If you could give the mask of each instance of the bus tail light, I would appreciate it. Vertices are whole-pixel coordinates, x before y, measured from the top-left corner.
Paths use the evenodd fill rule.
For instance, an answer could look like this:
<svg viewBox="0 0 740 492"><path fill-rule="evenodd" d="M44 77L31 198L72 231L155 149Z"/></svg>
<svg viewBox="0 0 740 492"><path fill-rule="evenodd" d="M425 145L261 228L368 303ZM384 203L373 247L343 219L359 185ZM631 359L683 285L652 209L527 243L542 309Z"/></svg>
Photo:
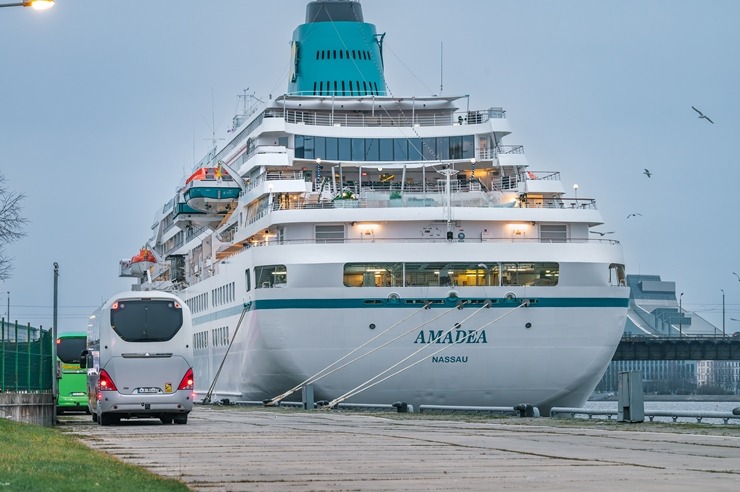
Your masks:
<svg viewBox="0 0 740 492"><path fill-rule="evenodd" d="M105 370L101 369L99 379L98 385L100 391L117 391L117 388L112 379Z"/></svg>
<svg viewBox="0 0 740 492"><path fill-rule="evenodd" d="M194 379L193 372L192 368L189 368L184 376L181 381L178 387L178 390L190 390L194 389Z"/></svg>

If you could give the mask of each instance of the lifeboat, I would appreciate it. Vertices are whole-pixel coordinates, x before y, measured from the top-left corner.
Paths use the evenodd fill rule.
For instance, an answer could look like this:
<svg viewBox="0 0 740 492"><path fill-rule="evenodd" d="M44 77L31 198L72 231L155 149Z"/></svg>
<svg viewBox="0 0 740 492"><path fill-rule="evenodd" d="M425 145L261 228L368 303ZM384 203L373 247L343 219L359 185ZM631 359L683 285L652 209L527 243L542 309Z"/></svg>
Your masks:
<svg viewBox="0 0 740 492"><path fill-rule="evenodd" d="M186 181L183 191L183 196L187 205L198 211L211 214L225 213L238 198L241 190L239 186L228 173L223 172L220 167L202 167L195 171Z"/></svg>
<svg viewBox="0 0 740 492"><path fill-rule="evenodd" d="M134 256L129 260L122 260L119 262L121 271L119 276L124 277L142 277L146 275L147 271L156 264L156 259L152 251L147 248L141 248L140 252Z"/></svg>

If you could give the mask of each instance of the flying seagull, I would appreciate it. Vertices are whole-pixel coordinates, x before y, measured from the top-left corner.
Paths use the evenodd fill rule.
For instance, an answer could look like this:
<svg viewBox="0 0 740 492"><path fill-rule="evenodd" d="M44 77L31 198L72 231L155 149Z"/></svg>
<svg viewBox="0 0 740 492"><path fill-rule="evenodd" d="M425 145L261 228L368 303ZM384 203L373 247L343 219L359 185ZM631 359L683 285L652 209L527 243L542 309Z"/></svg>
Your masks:
<svg viewBox="0 0 740 492"><path fill-rule="evenodd" d="M698 118L703 119L705 119L711 123L714 124L712 120L701 112L701 111L696 108L692 106L692 110L693 109L699 114Z"/></svg>
<svg viewBox="0 0 740 492"><path fill-rule="evenodd" d="M608 234L612 234L615 232L613 231L604 232L598 231L589 231L592 233L598 234L603 237L604 235Z"/></svg>
<svg viewBox="0 0 740 492"><path fill-rule="evenodd" d="M740 281L740 275L739 275L735 272L732 273L738 278L738 281Z"/></svg>
<svg viewBox="0 0 740 492"><path fill-rule="evenodd" d="M648 169L644 169L643 175L644 173L649 179L652 175L652 174Z"/></svg>
<svg viewBox="0 0 740 492"><path fill-rule="evenodd" d="M627 216L628 219L633 216L642 216L642 214L640 213L632 213Z"/></svg>

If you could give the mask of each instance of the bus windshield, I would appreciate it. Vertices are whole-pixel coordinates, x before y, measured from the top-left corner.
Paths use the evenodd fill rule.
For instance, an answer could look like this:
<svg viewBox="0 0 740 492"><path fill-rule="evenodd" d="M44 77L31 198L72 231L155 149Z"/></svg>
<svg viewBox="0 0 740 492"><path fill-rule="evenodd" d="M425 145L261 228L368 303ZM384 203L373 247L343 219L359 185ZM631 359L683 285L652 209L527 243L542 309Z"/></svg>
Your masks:
<svg viewBox="0 0 740 492"><path fill-rule="evenodd" d="M111 309L111 325L113 329L124 341L133 342L153 342L168 341L176 335L183 323L183 316L181 306L176 302L170 299L140 299L135 300L122 300L114 303Z"/></svg>
<svg viewBox="0 0 740 492"><path fill-rule="evenodd" d="M80 360L81 354L86 348L86 337L60 337L57 341L57 356L64 364L79 364Z"/></svg>

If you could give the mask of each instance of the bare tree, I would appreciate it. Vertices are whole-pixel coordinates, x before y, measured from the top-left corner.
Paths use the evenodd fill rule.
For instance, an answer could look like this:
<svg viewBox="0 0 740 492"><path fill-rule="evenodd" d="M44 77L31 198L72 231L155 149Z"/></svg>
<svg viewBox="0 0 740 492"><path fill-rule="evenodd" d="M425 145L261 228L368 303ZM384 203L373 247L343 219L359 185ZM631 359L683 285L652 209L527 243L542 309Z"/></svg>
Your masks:
<svg viewBox="0 0 740 492"><path fill-rule="evenodd" d="M27 224L28 220L21 215L21 203L25 196L23 193L17 193L10 191L6 188L6 180L4 175L0 172L0 280L5 280L9 278L12 270L11 258L6 257L4 250L5 245L18 240L25 236L24 226Z"/></svg>

